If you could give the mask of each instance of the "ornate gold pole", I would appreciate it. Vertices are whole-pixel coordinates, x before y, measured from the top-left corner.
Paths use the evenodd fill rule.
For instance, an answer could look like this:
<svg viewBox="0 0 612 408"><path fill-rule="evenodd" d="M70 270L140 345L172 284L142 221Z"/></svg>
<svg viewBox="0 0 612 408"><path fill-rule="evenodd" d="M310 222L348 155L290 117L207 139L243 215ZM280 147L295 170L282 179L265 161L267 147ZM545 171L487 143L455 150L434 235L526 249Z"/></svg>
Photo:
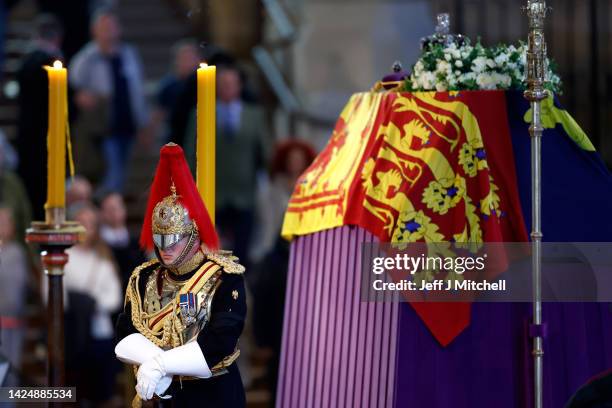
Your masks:
<svg viewBox="0 0 612 408"><path fill-rule="evenodd" d="M68 260L65 250L79 241L80 237L84 230L77 222L65 221L65 209L61 207L55 207L46 209L46 222L34 221L26 232L26 242L38 244L40 248L42 264L48 281L47 323L48 353L47 364L48 386L53 387L65 386L64 330L63 287L63 281L64 267ZM54 407L59 407L63 404L57 402L53 402L48 405Z"/></svg>
<svg viewBox="0 0 612 408"><path fill-rule="evenodd" d="M527 60L527 81L528 87L524 94L525 98L530 102L532 113L532 120L529 130L531 137L532 206L532 230L531 234L532 246L533 309L533 322L530 333L533 338L534 378L534 408L543 408L543 337L541 289L541 244L543 235L541 229L541 140L543 129L541 118L541 101L547 98L548 94L544 87L546 79L546 44L544 36L544 22L547 11L545 0L529 0L526 9L529 20L529 30Z"/></svg>

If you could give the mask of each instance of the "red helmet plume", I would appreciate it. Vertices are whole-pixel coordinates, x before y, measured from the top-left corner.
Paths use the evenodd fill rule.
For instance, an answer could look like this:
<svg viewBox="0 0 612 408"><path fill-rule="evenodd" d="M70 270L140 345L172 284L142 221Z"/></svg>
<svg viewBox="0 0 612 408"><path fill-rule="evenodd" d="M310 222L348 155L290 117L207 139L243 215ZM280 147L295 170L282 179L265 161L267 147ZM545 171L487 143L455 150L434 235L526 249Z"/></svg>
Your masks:
<svg viewBox="0 0 612 408"><path fill-rule="evenodd" d="M140 238L140 246L146 250L152 250L154 245L153 241L152 224L153 212L156 204L172 194L171 187L174 183L180 203L188 210L189 216L195 223L199 232L200 239L209 249L218 250L218 237L209 215L198 191L186 161L181 147L173 143L169 143L162 147L160 153L160 158L150 192Z"/></svg>

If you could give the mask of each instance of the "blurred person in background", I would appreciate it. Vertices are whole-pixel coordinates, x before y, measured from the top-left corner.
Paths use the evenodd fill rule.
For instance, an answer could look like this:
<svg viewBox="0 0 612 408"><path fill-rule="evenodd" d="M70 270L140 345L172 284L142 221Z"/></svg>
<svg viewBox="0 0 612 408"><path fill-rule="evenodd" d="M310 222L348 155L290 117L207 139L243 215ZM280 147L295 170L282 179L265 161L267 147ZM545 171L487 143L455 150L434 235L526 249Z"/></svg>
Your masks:
<svg viewBox="0 0 612 408"><path fill-rule="evenodd" d="M195 126L196 116L195 111L197 103L197 72L195 71L185 79L185 84L178 93L174 104L171 110L169 120L169 133L170 141L182 146L189 164L193 172L193 162L195 158ZM218 49L210 53L203 52L205 61L209 64L219 67L224 66L234 65L236 62L234 57ZM210 51L213 47L206 47L205 51Z"/></svg>
<svg viewBox="0 0 612 408"><path fill-rule="evenodd" d="M9 386L15 386L20 384L17 374L21 366L24 326L22 319L25 307L25 294L28 277L28 263L26 251L20 243L16 242L15 225L11 208L0 204L0 357L7 358L12 366L8 379L5 383L0 385Z"/></svg>
<svg viewBox="0 0 612 408"><path fill-rule="evenodd" d="M101 182L105 191L122 191L124 183L127 165L135 139L148 140L148 115L145 101L143 72L139 56L134 48L121 41L121 27L117 16L111 9L101 9L94 15L91 28L93 40L77 53L70 64L69 77L70 84L75 90L74 100L79 110L79 116L75 130L79 137L75 142L77 163L83 165L92 164L77 170L95 182L100 177L98 166L93 162L96 157L100 148L104 157L104 170Z"/></svg>
<svg viewBox="0 0 612 408"><path fill-rule="evenodd" d="M159 83L156 98L156 106L152 115L152 128L162 132L163 144L170 140L170 135L169 120L174 109L181 94L185 92L185 87L191 85L196 85L188 80L194 75L202 59L197 42L192 39L183 39L172 46L172 63L171 72L164 76Z"/></svg>
<svg viewBox="0 0 612 408"><path fill-rule="evenodd" d="M99 236L99 217L97 209L91 204L86 202L80 202L69 208L69 218L78 221L86 230L83 242L67 250L69 260L65 268L64 285L68 295L66 318L67 384L78 387L79 401L87 400L97 405L107 404L113 396L115 377L119 368L114 359L114 327L111 317L112 313L118 311L122 304L122 290L118 272L113 260L111 251Z"/></svg>
<svg viewBox="0 0 612 408"><path fill-rule="evenodd" d="M18 175L9 170L5 165L5 151L0 144L0 201L4 207L10 208L12 220L14 224L14 232L16 241L23 245L26 227L28 228L32 219L32 208L24 184Z"/></svg>
<svg viewBox="0 0 612 408"><path fill-rule="evenodd" d="M59 20L64 29L65 34L61 46L66 61L70 61L72 57L90 38L89 22L90 20L90 11L94 9L95 0L37 0L36 2L41 12L55 15Z"/></svg>
<svg viewBox="0 0 612 408"><path fill-rule="evenodd" d="M307 142L291 139L280 143L275 148L270 167L270 185L258 193L258 216L260 228L258 251L264 256L254 269L253 302L253 329L257 345L267 351L269 357L264 382L268 387L271 397L271 406L274 406L280 358L282 333L289 252L289 243L280 236L284 215L291 195L299 177L313 161L316 155L314 149Z"/></svg>
<svg viewBox="0 0 612 408"><path fill-rule="evenodd" d="M260 261L263 257L272 250L279 236L288 202L298 178L312 162L316 155L312 146L307 142L297 139L290 139L278 143L274 149L269 167L269 174L270 182L262 186L257 195L257 222L258 228L257 237L251 253L254 262Z"/></svg>
<svg viewBox="0 0 612 408"><path fill-rule="evenodd" d="M18 171L24 182L34 210L34 217L39 220L44 219L44 205L46 201L46 178L42 176L47 172L47 148L46 144L48 113L48 80L44 66L51 66L55 60L62 59L60 48L63 35L61 26L57 19L49 14L42 14L35 20L34 37L29 52L25 55L17 73L17 80L19 84L19 105L17 138L15 142L20 159Z"/></svg>
<svg viewBox="0 0 612 408"><path fill-rule="evenodd" d="M111 248L120 273L122 289L126 287L131 273L137 266L145 261L145 257L140 249L136 238L131 235L127 227L127 212L124 200L122 195L118 193L112 192L103 196L100 201L101 218L100 235L103 241Z"/></svg>
<svg viewBox="0 0 612 408"><path fill-rule="evenodd" d="M272 136L268 129L264 113L259 106L241 100L242 80L237 66L219 66L217 73L217 108L216 169L217 179L224 181L217 184L216 199L217 210L216 215L218 228L222 241L226 247L231 248L244 264L249 265L248 253L253 229L255 208L255 193L258 171L265 168L271 144Z"/></svg>
<svg viewBox="0 0 612 408"><path fill-rule="evenodd" d="M66 193L66 206L69 207L76 203L87 202L91 202L93 192L93 188L91 184L88 179L80 175L75 175L74 178L68 180L67 184Z"/></svg>

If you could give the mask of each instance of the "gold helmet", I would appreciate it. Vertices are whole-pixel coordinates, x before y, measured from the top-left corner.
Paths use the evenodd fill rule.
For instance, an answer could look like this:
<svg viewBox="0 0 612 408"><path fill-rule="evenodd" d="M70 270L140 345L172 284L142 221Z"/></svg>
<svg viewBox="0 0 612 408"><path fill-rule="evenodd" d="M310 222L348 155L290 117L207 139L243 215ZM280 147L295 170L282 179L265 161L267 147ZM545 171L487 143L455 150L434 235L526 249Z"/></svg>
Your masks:
<svg viewBox="0 0 612 408"><path fill-rule="evenodd" d="M163 250L171 247L177 243L183 238L197 231L196 225L189 216L188 210L179 201L176 192L176 188L172 184L171 191L171 195L166 197L154 206L152 218L152 226L153 240L156 247Z"/></svg>

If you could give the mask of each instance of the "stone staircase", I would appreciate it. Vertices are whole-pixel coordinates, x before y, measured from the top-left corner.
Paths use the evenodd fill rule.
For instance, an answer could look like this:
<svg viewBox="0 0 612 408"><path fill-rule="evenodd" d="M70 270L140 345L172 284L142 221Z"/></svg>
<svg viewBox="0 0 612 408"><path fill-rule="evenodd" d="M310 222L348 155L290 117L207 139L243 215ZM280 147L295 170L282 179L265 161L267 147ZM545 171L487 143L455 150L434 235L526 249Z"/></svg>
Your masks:
<svg viewBox="0 0 612 408"><path fill-rule="evenodd" d="M0 81L0 128L11 142L16 137L17 129L16 123L18 112L17 98L18 94L18 88L16 84L16 76L22 58L26 49L30 36L31 26L30 22L36 12L35 6L31 0L23 1L11 12L6 28L5 49L5 58Z"/></svg>
<svg viewBox="0 0 612 408"><path fill-rule="evenodd" d="M140 54L145 74L146 83L145 87L149 101L153 102L157 83L172 67L171 48L174 43L190 34L190 28L180 10L173 2L165 0L127 0L117 2L117 10L122 24L124 40L136 47ZM158 157L159 147L156 143L151 149L143 149L136 145L128 171L125 190L126 201L128 208L128 221L134 230L139 230L146 205L148 187L151 183Z"/></svg>

